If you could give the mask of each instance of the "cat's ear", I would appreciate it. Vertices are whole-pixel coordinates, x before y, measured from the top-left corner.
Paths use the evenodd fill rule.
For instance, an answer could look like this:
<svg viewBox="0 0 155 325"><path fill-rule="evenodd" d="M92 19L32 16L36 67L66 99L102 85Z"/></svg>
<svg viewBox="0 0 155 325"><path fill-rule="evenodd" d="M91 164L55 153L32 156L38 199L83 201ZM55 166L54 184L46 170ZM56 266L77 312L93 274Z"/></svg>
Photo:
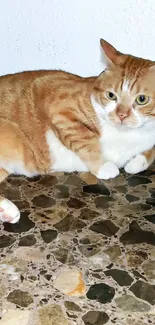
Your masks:
<svg viewBox="0 0 155 325"><path fill-rule="evenodd" d="M143 70L145 74L145 78L146 80L148 77L148 82L150 82L150 80L153 80L154 82L155 78L155 64L153 64L153 61L151 66L144 69Z"/></svg>
<svg viewBox="0 0 155 325"><path fill-rule="evenodd" d="M103 50L104 54L105 61L107 68L113 65L120 65L122 63L122 59L124 55L115 49L111 44L106 41L102 39L100 39L100 43Z"/></svg>
<svg viewBox="0 0 155 325"><path fill-rule="evenodd" d="M149 73L153 75L154 75L155 78L155 64L154 64L148 68L148 73Z"/></svg>

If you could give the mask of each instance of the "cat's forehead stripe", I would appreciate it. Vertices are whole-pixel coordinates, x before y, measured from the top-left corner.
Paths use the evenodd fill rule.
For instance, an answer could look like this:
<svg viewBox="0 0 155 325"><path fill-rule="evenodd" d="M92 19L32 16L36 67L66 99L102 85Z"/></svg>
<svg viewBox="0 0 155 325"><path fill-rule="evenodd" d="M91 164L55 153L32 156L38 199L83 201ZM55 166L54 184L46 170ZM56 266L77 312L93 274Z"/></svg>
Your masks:
<svg viewBox="0 0 155 325"><path fill-rule="evenodd" d="M130 87L130 83L128 79L126 79L123 81L122 90L122 91L127 92L128 92Z"/></svg>
<svg viewBox="0 0 155 325"><path fill-rule="evenodd" d="M123 92L127 92L132 91L137 81L137 79L132 80L132 81L129 79L127 79L125 78L122 83L121 88L121 89Z"/></svg>
<svg viewBox="0 0 155 325"><path fill-rule="evenodd" d="M130 90L132 90L135 85L135 84L137 80L138 79L135 79L131 86Z"/></svg>

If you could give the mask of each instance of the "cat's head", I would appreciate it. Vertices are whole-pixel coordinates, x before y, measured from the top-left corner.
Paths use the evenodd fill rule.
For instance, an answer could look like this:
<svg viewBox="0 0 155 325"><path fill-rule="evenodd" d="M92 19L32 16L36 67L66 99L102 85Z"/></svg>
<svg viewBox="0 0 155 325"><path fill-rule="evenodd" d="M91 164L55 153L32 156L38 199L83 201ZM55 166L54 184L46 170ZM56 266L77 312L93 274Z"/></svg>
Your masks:
<svg viewBox="0 0 155 325"><path fill-rule="evenodd" d="M137 128L142 126L151 120L155 119L155 62L120 53L112 45L101 39L101 45L104 52L106 64L106 68L100 75L95 82L92 97L92 103L98 115L103 119L117 125L123 125L132 128Z"/></svg>

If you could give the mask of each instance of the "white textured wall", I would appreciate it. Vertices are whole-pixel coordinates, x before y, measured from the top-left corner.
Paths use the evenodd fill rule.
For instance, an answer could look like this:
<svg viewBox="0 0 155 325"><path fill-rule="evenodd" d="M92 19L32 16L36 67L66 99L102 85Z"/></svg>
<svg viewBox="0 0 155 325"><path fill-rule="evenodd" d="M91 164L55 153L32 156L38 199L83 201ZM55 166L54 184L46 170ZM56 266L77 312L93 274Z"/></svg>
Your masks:
<svg viewBox="0 0 155 325"><path fill-rule="evenodd" d="M103 69L103 65L101 61L99 42L100 37L104 38L110 42L121 51L129 52L138 56L143 56L147 58L155 59L155 0L7 0L1 1L0 8L0 74L10 73L22 70L35 69L61 69L80 74L84 76L97 74Z"/></svg>

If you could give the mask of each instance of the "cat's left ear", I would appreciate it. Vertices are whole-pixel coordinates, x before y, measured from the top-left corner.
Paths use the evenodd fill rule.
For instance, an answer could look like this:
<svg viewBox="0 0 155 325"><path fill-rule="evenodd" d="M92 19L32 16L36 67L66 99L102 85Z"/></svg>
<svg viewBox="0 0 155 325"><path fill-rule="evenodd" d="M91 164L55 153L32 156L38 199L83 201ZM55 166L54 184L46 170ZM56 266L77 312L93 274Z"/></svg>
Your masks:
<svg viewBox="0 0 155 325"><path fill-rule="evenodd" d="M155 77L155 64L154 64L148 68L148 72L154 75Z"/></svg>
<svg viewBox="0 0 155 325"><path fill-rule="evenodd" d="M146 80L147 78L149 83L151 79L152 80L153 80L154 83L155 79L155 64L153 64L153 61L151 66L144 69L145 77Z"/></svg>
<svg viewBox="0 0 155 325"><path fill-rule="evenodd" d="M106 41L102 39L100 39L100 43L102 48L104 52L105 62L107 67L109 67L113 65L120 65L122 64L124 60L123 59L124 55L120 52L115 49L111 44Z"/></svg>

